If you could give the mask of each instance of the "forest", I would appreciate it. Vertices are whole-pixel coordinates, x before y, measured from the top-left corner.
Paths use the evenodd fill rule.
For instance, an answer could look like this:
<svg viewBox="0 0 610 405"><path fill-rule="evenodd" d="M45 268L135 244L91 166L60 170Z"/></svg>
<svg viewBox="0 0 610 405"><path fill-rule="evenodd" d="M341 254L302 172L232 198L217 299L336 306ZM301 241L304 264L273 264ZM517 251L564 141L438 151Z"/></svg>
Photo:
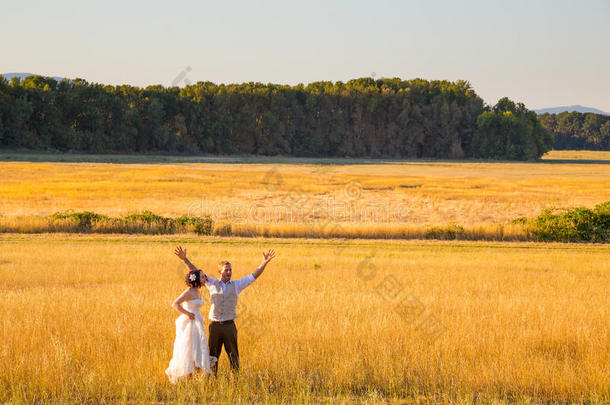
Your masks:
<svg viewBox="0 0 610 405"><path fill-rule="evenodd" d="M67 152L108 153L156 153L275 155L329 157L366 157L466 159L470 158L530 160L540 157L553 146L553 128L547 116L542 121L522 104L503 98L494 106L487 106L467 81L441 81L360 78L343 83L326 81L294 86L261 83L219 84L200 82L182 88L157 85L143 88L126 85L114 86L88 82L82 79L56 81L44 76L30 76L21 81L17 78L8 81L0 76L0 149L18 148Z"/></svg>
<svg viewBox="0 0 610 405"><path fill-rule="evenodd" d="M610 116L606 115L590 113L570 112L564 112L557 114L551 114L547 113L539 116L539 120L543 126L554 134L554 139L553 149L565 150L566 149L606 150L610 150Z"/></svg>

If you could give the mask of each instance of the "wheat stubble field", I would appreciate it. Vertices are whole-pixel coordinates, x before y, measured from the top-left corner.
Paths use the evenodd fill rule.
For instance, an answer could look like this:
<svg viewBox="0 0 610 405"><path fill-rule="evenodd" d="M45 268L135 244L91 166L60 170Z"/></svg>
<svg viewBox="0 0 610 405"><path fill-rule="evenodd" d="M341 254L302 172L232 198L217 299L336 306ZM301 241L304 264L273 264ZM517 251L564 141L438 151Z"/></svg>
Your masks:
<svg viewBox="0 0 610 405"><path fill-rule="evenodd" d="M397 219L406 223L488 223L509 221L517 217L538 215L542 209L552 207L593 206L610 198L610 152L583 152L555 151L536 163L511 162L391 161L357 159L189 158L121 156L113 157L81 155L79 160L69 155L23 155L0 154L0 202L0 216L20 216L46 215L67 209L88 210L110 215L149 210L161 215L211 214L221 221L226 218L243 224L261 223L266 219L276 223L294 223L299 218L295 209L291 218L285 211L276 210L273 217L267 218L255 207L305 206L309 219L315 220L327 214L329 204L336 207L332 219L363 223L391 223ZM350 212L342 204L356 204L356 212ZM396 210L394 218L387 215L388 208ZM370 214L371 209L380 215L376 217Z"/></svg>
<svg viewBox="0 0 610 405"><path fill-rule="evenodd" d="M90 211L103 215L118 216L148 211L168 217L189 216L211 216L215 222L213 234L224 236L329 237L423 239L430 227L450 227L456 224L464 229L463 239L474 240L526 241L533 239L522 226L510 223L518 217L536 217L546 208L592 207L610 199L610 152L580 152L558 151L549 154L540 162L524 163L520 162L390 161L357 159L220 158L208 157L198 158L153 156L39 155L0 154L1 189L0 232L50 232L46 216L65 210Z"/></svg>
<svg viewBox="0 0 610 405"><path fill-rule="evenodd" d="M313 239L176 235L16 234L0 234L0 341L0 402L114 403L275 402L539 403L608 403L610 399L610 265L610 246L597 244ZM509 214L495 210L493 203L518 206L510 215L533 214L546 203L589 206L607 199L608 164L596 160L592 163L412 163L392 165L331 165L326 172L302 163L280 167L281 179L269 186L264 176L278 164L161 164L113 165L94 163L2 162L2 214L43 215L58 209L89 209L104 213L141 208L179 216L202 189L219 198L233 196L260 198L278 199L296 183L306 190L305 194L343 192L346 182L359 181L362 196L423 198L454 203L464 222L504 221ZM211 274L218 259L231 259L237 279L257 267L262 249L274 247L279 254L260 278L240 296L238 324L242 369L238 379L226 372L228 363L223 353L219 378L199 376L172 387L163 373L171 357L176 312L169 305L183 288L183 269L172 252L177 243L186 247L193 262ZM441 222L451 220L436 212L440 204L428 212ZM327 179L320 187L313 178Z"/></svg>

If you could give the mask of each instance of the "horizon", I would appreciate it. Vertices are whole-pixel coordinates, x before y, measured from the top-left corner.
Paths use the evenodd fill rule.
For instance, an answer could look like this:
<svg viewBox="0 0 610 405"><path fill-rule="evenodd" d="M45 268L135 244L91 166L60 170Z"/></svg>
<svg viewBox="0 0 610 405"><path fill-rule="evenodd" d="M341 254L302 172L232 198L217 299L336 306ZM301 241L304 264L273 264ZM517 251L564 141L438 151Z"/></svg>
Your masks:
<svg viewBox="0 0 610 405"><path fill-rule="evenodd" d="M438 80L466 80L487 104L494 105L502 96L524 104L530 109L578 105L610 112L610 81L606 79L610 68L610 55L603 51L606 38L610 37L610 3L598 0L576 5L568 1L517 2L510 5L491 5L481 1L453 4L403 3L388 1L373 6L364 2L310 3L306 5L289 5L274 1L231 5L191 2L178 7L161 3L86 5L67 0L51 4L40 2L32 9L17 3L5 6L6 22L0 30L6 40L0 71L84 79L91 83L145 87L159 84L165 87L207 81L222 84L257 82L294 86L318 81L345 82L362 77ZM92 14L98 15L96 21L89 21Z"/></svg>

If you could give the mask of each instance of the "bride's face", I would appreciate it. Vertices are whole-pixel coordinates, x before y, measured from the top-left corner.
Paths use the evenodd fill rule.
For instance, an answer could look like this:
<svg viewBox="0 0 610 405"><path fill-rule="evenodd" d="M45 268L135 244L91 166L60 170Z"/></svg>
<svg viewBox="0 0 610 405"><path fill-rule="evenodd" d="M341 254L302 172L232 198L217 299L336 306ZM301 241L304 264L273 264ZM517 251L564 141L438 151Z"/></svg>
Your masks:
<svg viewBox="0 0 610 405"><path fill-rule="evenodd" d="M232 273L232 269L230 264L225 264L219 271L221 279L223 282L227 282L231 279Z"/></svg>

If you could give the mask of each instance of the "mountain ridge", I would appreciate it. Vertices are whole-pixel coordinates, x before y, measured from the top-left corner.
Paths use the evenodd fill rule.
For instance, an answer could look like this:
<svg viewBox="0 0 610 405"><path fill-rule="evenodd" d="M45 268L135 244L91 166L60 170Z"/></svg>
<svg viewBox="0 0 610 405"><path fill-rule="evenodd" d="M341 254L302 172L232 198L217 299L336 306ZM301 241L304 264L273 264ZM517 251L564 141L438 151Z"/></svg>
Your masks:
<svg viewBox="0 0 610 405"><path fill-rule="evenodd" d="M13 77L17 77L22 81L27 77L34 76L38 76L39 74L26 73L20 72L13 72L9 73L1 73L0 75L4 77L6 80L11 81ZM40 76L53 78L53 79L57 81L61 81L65 78L61 77L55 76L40 75Z"/></svg>
<svg viewBox="0 0 610 405"><path fill-rule="evenodd" d="M582 105L574 105L570 106L566 106L552 107L540 109L533 110L538 114L550 113L551 114L558 114L564 112L572 112L574 111L582 113L592 113L606 115L610 115L610 113L595 108L580 106Z"/></svg>

